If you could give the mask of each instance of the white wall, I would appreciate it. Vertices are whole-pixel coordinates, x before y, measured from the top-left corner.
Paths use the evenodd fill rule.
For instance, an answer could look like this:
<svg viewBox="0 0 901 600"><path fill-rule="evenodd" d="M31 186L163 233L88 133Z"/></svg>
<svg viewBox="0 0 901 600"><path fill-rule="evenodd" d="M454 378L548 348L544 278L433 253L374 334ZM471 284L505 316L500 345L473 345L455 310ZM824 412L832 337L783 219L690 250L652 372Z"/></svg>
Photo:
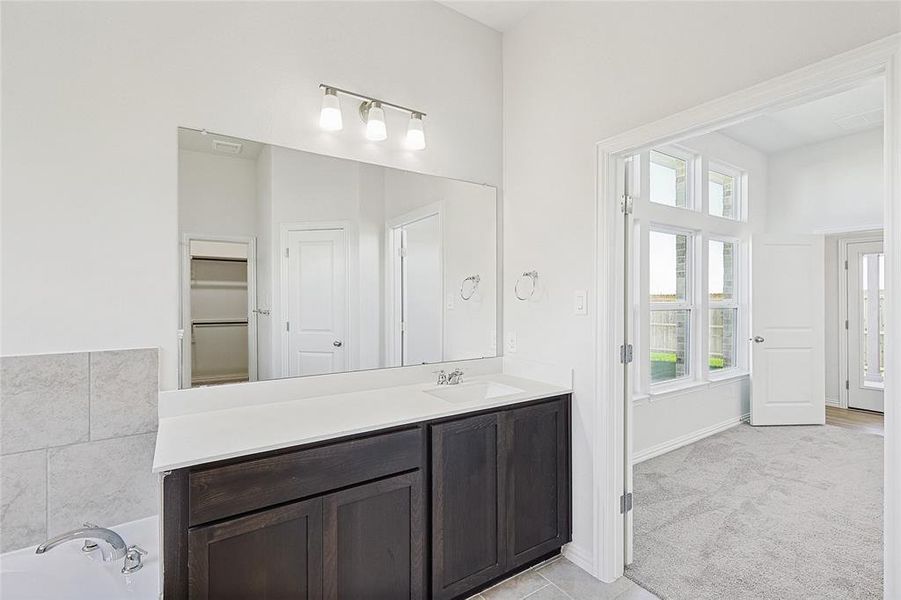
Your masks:
<svg viewBox="0 0 901 600"><path fill-rule="evenodd" d="M2 196L2 353L13 354L146 346L161 346L161 385L165 390L176 386L177 271L177 126L184 125L287 146L499 186L501 179L501 35L436 3L367 2L363 3L105 3L2 3ZM425 110L429 148L414 154L403 149L403 115L389 114L390 140L380 144L366 142L352 102L345 102L346 130L335 135L319 131L320 82L327 82Z"/></svg>
<svg viewBox="0 0 901 600"><path fill-rule="evenodd" d="M179 232L209 235L256 236L257 165L256 160L178 149Z"/></svg>
<svg viewBox="0 0 901 600"><path fill-rule="evenodd" d="M594 382L596 316L573 316L572 291L581 288L597 294L595 255L596 143L610 136L896 32L899 28L899 6L895 3L835 2L825 11L821 3L641 2L575 3L545 3L504 36L504 237L505 290L511 290L516 275L532 268L539 270L545 291L539 302L521 303L505 292L504 327L517 333L518 357L571 365L576 370L573 426L574 524L573 554L596 564L594 535L603 525L592 521L593 490L600 484L593 478L592 450L606 441L594 436L594 425L607 411L599 414Z"/></svg>
<svg viewBox="0 0 901 600"><path fill-rule="evenodd" d="M827 233L881 228L883 224L883 136L882 127L867 131L769 155L768 230L775 233Z"/></svg>

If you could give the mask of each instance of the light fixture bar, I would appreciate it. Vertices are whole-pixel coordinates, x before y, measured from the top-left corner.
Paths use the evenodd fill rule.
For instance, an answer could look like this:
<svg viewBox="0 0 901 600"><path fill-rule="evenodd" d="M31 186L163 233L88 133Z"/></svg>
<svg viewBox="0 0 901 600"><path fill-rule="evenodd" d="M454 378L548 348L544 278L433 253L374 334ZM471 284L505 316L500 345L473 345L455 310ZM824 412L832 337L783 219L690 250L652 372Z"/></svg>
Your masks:
<svg viewBox="0 0 901 600"><path fill-rule="evenodd" d="M403 112L420 115L424 117L427 116L424 112L399 105L375 98L347 90L331 85L321 83L319 86L320 89L326 89L333 90L338 93L358 99L362 101L371 103L375 102L379 103L384 107L388 107Z"/></svg>

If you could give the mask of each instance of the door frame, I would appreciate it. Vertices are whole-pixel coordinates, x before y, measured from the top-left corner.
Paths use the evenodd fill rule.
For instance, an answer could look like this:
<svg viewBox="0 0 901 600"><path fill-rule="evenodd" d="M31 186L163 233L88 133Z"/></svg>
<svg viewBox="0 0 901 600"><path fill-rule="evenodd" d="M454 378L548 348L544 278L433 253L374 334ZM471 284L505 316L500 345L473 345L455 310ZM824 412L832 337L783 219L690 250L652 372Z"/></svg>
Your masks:
<svg viewBox="0 0 901 600"><path fill-rule="evenodd" d="M632 449L625 446L628 403L618 348L625 338L623 312L625 267L622 246L622 216L616 182L624 157L648 148L711 132L753 118L774 109L784 108L847 89L864 80L880 76L885 78L884 161L886 277L886 294L897 305L895 287L901 288L901 261L890 258L901 244L901 62L901 34L896 34L600 141L596 145L596 289L609 291L597 294L596 314L606 316L598 319L595 342L596 366L594 375L595 401L592 448L594 489L592 559L571 555L572 559L604 581L612 581L624 574L625 520L620 511L620 497L624 494ZM884 572L886 598L901 595L901 477L897 469L901 451L901 417L894 406L901 397L897 392L896 375L901 373L901 352L894 352L892 341L901 339L901 320L889 319L886 333L885 502Z"/></svg>
<svg viewBox="0 0 901 600"><path fill-rule="evenodd" d="M403 333L400 327L403 296L396 291L399 283L398 270L400 246L396 238L396 230L404 226L437 215L441 241L439 253L442 307L441 314L441 333L440 337L442 360L444 359L445 317L444 304L446 300L445 264L445 251L444 247L445 235L442 201L437 201L387 220L385 227L386 263L386 280L384 308L385 330L385 356L389 367L409 366L403 364Z"/></svg>
<svg viewBox="0 0 901 600"><path fill-rule="evenodd" d="M192 387L191 319L190 296L191 286L190 279L191 265L190 242L195 241L242 243L247 245L247 288L248 381L253 382L258 381L257 328L256 320L257 312L256 238L252 236L235 236L186 233L182 233L180 258L179 315L180 328L178 332L179 364L178 380L180 389L188 389Z"/></svg>
<svg viewBox="0 0 901 600"><path fill-rule="evenodd" d="M839 407L845 409L849 408L850 393L843 383L850 379L849 351L849 330L845 328L845 323L848 319L849 311L849 287L847 266L849 257L849 246L856 243L882 242L884 246L884 235L882 230L873 229L856 234L851 232L837 240L839 259L837 266L838 272L839 298L838 320L839 342Z"/></svg>
<svg viewBox="0 0 901 600"><path fill-rule="evenodd" d="M359 351L357 347L355 314L359 314L358 305L359 301L358 286L354 284L358 279L357 233L354 222L345 220L331 221L289 222L280 224L278 253L279 267L279 279L273 297L279 299L279 307L272 311L280 316L277 325L279 332L281 355L279 362L282 377L287 377L289 370L289 339L285 324L288 320L289 294L288 276L289 272L285 252L288 242L288 236L290 232L303 231L341 230L344 234L345 256L345 282L346 298L344 348L354 350L346 351L344 372L357 370Z"/></svg>

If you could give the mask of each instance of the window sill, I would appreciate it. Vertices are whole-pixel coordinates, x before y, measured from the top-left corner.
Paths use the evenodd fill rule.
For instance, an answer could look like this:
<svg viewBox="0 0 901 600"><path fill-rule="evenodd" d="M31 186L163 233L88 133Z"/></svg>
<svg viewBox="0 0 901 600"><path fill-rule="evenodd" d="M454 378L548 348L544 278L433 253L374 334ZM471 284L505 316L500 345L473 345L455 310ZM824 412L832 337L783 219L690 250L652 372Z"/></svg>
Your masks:
<svg viewBox="0 0 901 600"><path fill-rule="evenodd" d="M648 395L652 401L658 398L671 395L676 395L705 387L709 385L709 381L687 380L682 380L669 383L658 384L652 387Z"/></svg>
<svg viewBox="0 0 901 600"><path fill-rule="evenodd" d="M637 394L633 395L633 401L638 401L647 400L654 401L665 397L682 395L711 386L736 380L746 377L750 375L749 371L736 368L714 375L709 375L707 380L702 381L694 380L684 380L660 384L653 386L648 394Z"/></svg>
<svg viewBox="0 0 901 600"><path fill-rule="evenodd" d="M750 372L746 370L735 368L708 375L708 380L712 383L716 383L729 381L749 376Z"/></svg>

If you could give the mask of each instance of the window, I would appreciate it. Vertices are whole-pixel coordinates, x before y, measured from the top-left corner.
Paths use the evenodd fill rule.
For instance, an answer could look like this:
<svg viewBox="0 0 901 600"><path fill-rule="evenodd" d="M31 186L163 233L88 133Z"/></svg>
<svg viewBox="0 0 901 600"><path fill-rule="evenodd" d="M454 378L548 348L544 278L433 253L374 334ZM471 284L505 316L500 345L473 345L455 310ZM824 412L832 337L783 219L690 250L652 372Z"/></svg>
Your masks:
<svg viewBox="0 0 901 600"><path fill-rule="evenodd" d="M690 376L690 339L692 312L690 276L691 256L691 235L684 233L650 230L649 236L650 348L650 365L651 383L658 383Z"/></svg>
<svg viewBox="0 0 901 600"><path fill-rule="evenodd" d="M730 219L738 219L739 215L738 204L738 184L739 180L737 174L726 174L724 169L712 165L708 170L708 196L709 214Z"/></svg>
<svg viewBox="0 0 901 600"><path fill-rule="evenodd" d="M861 283L860 287L862 295L861 302L861 350L863 377L865 382L883 383L884 379L885 365L884 357L885 341L885 296L884 253L870 253L861 256ZM878 304L870 306L870 298L878 298ZM870 337L872 320L873 328L874 337ZM869 367L878 364L878 369Z"/></svg>
<svg viewBox="0 0 901 600"><path fill-rule="evenodd" d="M689 196L688 189L688 174L689 160L658 151L652 150L650 154L650 200L655 203L678 207L687 208Z"/></svg>
<svg viewBox="0 0 901 600"><path fill-rule="evenodd" d="M711 239L708 244L708 283L709 335L708 366L711 372L736 367L738 308L736 286L737 246L734 242Z"/></svg>

